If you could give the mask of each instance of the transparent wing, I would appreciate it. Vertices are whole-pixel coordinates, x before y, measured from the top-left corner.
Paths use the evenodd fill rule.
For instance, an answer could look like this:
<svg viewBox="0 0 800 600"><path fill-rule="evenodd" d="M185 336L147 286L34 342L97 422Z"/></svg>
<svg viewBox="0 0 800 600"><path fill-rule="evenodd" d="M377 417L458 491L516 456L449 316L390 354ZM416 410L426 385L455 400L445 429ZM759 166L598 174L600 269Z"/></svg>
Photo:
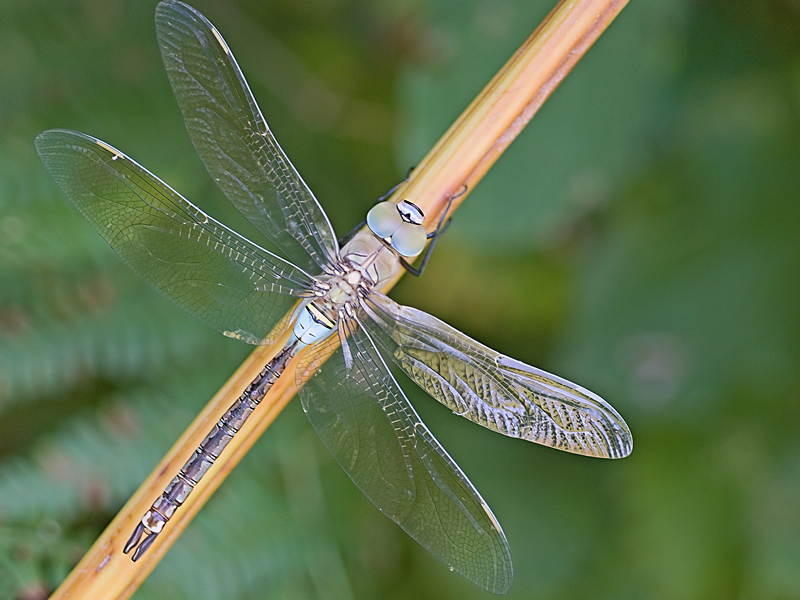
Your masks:
<svg viewBox="0 0 800 600"><path fill-rule="evenodd" d="M156 28L163 61L194 146L212 177L232 203L258 229L292 262L312 274L319 274L325 266L338 260L338 243L326 215L310 190L281 149L269 128L230 49L214 26L198 11L181 2L162 2L156 9Z"/></svg>
<svg viewBox="0 0 800 600"><path fill-rule="evenodd" d="M349 350L347 359L340 347L324 364L322 360L335 342L335 337L308 350L297 370L299 393L306 414L324 443L355 483L374 504L423 546L455 571L488 591L502 594L509 588L513 577L510 549L500 526L488 506L463 473L421 421L394 379L369 336L355 321L343 315L340 331L349 335L344 341Z"/></svg>
<svg viewBox="0 0 800 600"><path fill-rule="evenodd" d="M84 216L114 249L128 266L153 287L197 319L229 336L254 344L269 343L267 336L299 296L305 296L312 285L312 278L297 267L263 249L211 218L134 161L100 140L78 132L51 130L36 137L37 152L56 182Z"/></svg>
<svg viewBox="0 0 800 600"><path fill-rule="evenodd" d="M482 345L438 319L424 312L398 304L380 293L374 293L366 300L365 309L372 319L365 319L365 326L374 339L419 386L455 413L497 432L574 453L603 458L622 458L632 451L632 435L627 425L615 409L597 395L564 379L510 358Z"/></svg>

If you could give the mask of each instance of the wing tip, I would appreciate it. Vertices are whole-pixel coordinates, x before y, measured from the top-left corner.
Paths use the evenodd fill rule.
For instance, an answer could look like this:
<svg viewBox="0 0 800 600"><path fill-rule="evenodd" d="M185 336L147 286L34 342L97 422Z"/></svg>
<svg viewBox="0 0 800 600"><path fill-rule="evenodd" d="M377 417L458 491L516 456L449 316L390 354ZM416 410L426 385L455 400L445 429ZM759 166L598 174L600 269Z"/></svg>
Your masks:
<svg viewBox="0 0 800 600"><path fill-rule="evenodd" d="M617 459L624 458L630 455L633 449L633 436L630 428L625 421L613 407L607 404L607 418L613 424L607 434L607 443L605 444L608 455L606 458Z"/></svg>
<svg viewBox="0 0 800 600"><path fill-rule="evenodd" d="M65 129L56 128L52 129L49 129L42 132L37 135L34 140L34 145L41 155L41 150L45 148L53 142L57 138L65 136L69 136L82 135L77 132Z"/></svg>
<svg viewBox="0 0 800 600"><path fill-rule="evenodd" d="M632 433L623 420L624 428L618 432L617 438L619 451L617 456L613 456L612 458L625 458L631 454L633 450L633 438Z"/></svg>
<svg viewBox="0 0 800 600"><path fill-rule="evenodd" d="M170 21L170 17L176 18L184 24L189 26L196 34L198 21L205 27L209 29L227 54L231 54L230 50L223 38L216 28L203 14L193 7L185 3L178 0L163 0L157 5L155 13L157 31L163 25L168 25L174 28L174 25Z"/></svg>

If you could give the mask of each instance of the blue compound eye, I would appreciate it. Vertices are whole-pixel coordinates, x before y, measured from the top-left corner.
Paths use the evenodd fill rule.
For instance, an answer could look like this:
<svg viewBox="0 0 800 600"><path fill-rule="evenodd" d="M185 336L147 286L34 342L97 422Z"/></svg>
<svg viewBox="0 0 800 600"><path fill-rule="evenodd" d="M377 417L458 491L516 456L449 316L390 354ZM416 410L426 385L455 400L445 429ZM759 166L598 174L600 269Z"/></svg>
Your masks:
<svg viewBox="0 0 800 600"><path fill-rule="evenodd" d="M425 229L422 225L410 223L403 223L395 232L391 237L391 245L398 253L405 257L410 257L415 256L421 252L424 247L427 240L427 233Z"/></svg>
<svg viewBox="0 0 800 600"><path fill-rule="evenodd" d="M392 202L387 201L376 204L368 213L367 218L367 223L371 231L381 238L391 237L403 223L403 219L398 211L397 205Z"/></svg>

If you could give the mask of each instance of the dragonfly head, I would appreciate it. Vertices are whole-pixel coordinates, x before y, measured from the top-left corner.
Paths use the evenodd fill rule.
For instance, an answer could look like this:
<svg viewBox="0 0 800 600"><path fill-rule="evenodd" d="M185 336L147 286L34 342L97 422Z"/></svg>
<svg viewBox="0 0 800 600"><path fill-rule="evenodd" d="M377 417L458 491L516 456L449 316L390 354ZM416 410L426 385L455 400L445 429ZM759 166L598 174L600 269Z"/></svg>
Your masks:
<svg viewBox="0 0 800 600"><path fill-rule="evenodd" d="M407 258L415 256L421 252L425 245L427 238L427 233L423 225L424 214L419 207L407 200L402 200L397 204L387 201L376 204L369 212L367 216L367 223L371 231L377 236L388 241L392 247L402 256Z"/></svg>

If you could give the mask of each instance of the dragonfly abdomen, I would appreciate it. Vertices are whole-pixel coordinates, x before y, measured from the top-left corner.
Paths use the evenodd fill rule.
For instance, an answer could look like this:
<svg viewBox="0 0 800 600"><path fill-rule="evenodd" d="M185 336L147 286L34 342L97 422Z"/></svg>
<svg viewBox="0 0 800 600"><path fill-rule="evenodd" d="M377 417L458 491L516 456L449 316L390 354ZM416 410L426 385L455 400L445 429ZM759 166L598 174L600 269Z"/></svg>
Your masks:
<svg viewBox="0 0 800 600"><path fill-rule="evenodd" d="M132 560L137 561L152 544L167 522L188 497L191 492L250 416L269 390L284 372L288 362L294 354L298 344L294 342L289 344L265 366L257 378L253 380L212 429L191 457L142 518L123 549L125 554L136 548Z"/></svg>

